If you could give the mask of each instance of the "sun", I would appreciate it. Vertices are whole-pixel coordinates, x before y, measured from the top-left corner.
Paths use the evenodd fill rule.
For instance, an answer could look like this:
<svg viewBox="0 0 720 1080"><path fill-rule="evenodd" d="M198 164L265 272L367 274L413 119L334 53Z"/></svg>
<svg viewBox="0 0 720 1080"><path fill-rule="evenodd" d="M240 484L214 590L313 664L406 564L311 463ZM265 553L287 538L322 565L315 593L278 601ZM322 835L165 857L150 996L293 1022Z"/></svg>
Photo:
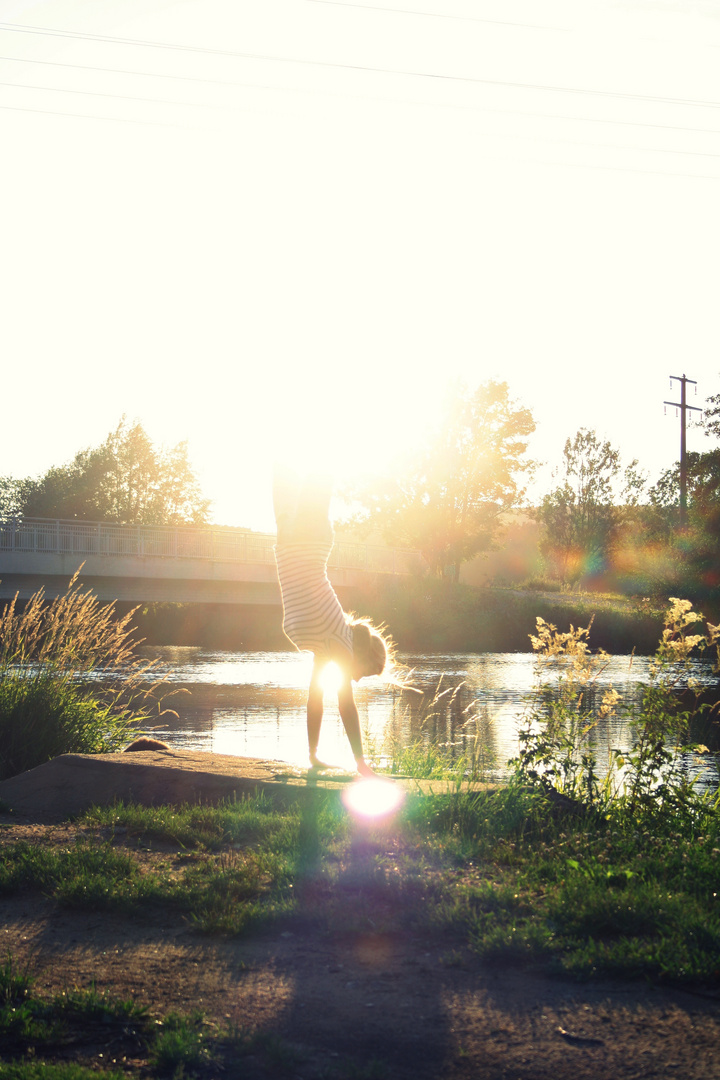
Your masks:
<svg viewBox="0 0 720 1080"><path fill-rule="evenodd" d="M398 458L419 448L437 410L438 389L430 390L422 379L409 386L404 375L402 382L394 382L390 372L374 372L360 364L363 378L356 378L357 366L341 368L334 378L301 379L296 372L283 369L278 378L282 391L271 399L275 422L267 429L272 432L271 456L301 474L320 473L332 476L338 488L359 477L392 474Z"/></svg>
<svg viewBox="0 0 720 1080"><path fill-rule="evenodd" d="M337 694L343 681L343 674L341 669L335 661L329 661L324 668L320 677L320 682L324 693L330 693Z"/></svg>

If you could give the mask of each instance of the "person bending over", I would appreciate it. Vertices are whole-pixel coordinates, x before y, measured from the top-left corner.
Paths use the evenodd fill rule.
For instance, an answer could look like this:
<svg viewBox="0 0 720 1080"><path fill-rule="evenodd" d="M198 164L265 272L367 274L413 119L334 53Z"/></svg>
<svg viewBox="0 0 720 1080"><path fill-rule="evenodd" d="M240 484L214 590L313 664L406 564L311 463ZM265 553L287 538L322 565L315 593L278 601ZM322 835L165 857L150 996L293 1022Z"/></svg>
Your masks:
<svg viewBox="0 0 720 1080"><path fill-rule="evenodd" d="M297 650L313 652L314 660L307 702L307 725L310 763L314 767L323 767L317 756L323 709L322 672L328 662L335 661L343 675L338 690L338 708L360 775L374 775L364 758L360 725L352 684L365 676L378 675L384 671L388 655L388 646L380 632L368 621L345 613L327 575L327 564L334 540L329 514L331 487L325 478L314 478L302 481L294 474L275 469L273 497L277 529L276 561L283 606L283 631Z"/></svg>

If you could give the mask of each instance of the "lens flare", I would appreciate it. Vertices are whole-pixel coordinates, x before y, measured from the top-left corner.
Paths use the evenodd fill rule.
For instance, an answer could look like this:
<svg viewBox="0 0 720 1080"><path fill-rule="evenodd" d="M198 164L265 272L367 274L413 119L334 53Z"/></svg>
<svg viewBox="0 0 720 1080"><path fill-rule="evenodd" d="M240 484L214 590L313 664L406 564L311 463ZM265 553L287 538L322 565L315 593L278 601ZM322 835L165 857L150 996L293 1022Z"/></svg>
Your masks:
<svg viewBox="0 0 720 1080"><path fill-rule="evenodd" d="M345 790L342 797L347 810L351 813L360 817L369 819L385 817L399 809L404 799L404 792L402 788L391 781L380 778L364 778L356 781Z"/></svg>

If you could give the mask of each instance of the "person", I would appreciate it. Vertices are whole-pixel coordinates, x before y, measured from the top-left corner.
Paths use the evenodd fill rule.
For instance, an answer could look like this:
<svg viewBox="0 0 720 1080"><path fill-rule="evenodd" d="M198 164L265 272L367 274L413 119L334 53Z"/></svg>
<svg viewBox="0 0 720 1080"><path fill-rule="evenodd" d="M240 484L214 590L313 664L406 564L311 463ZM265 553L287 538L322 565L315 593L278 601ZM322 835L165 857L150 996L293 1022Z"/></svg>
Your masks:
<svg viewBox="0 0 720 1080"><path fill-rule="evenodd" d="M291 471L275 468L273 486L273 498L277 530L276 561L283 606L283 632L299 651L312 651L314 659L307 701L307 727L310 764L314 768L325 768L317 755L324 705L324 695L321 676L328 662L334 661L340 669L341 679L338 689L338 710L360 774L366 776L375 775L364 757L359 717L351 682L384 672L388 657L389 644L371 622L345 613L327 575L327 563L335 539L329 516L331 485L328 478L318 476L301 479Z"/></svg>

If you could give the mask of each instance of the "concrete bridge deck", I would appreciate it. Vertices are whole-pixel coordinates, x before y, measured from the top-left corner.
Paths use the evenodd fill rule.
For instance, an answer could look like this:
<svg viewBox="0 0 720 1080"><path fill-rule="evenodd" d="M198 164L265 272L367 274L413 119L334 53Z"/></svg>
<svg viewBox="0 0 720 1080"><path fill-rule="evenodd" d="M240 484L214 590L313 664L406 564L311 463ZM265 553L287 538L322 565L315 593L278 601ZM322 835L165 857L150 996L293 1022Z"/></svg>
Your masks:
<svg viewBox="0 0 720 1080"><path fill-rule="evenodd" d="M267 605L280 605L274 555L275 536L241 529L147 526L134 526L41 519L0 523L0 601L17 595L24 600L42 587L49 598L64 592L71 577L82 565L81 580L103 601L158 602ZM370 575L407 574L421 562L416 552L342 541L336 542L329 563L329 576L334 586L340 590L364 583Z"/></svg>

